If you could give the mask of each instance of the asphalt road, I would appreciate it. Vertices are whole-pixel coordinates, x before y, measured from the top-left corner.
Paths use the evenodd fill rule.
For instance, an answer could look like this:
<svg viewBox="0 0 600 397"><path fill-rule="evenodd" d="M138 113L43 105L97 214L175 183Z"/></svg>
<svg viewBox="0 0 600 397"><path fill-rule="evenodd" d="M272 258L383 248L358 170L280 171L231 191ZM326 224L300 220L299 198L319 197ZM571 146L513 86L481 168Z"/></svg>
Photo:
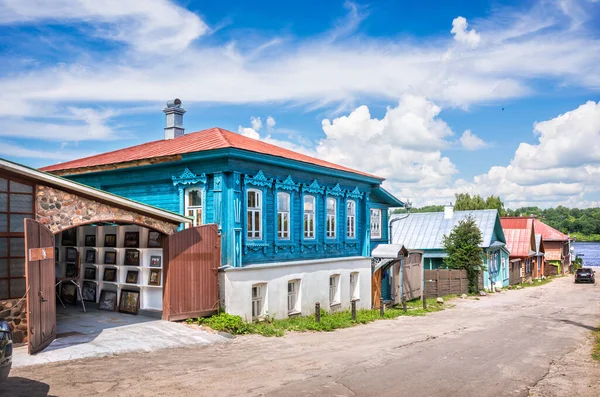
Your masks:
<svg viewBox="0 0 600 397"><path fill-rule="evenodd" d="M423 317L403 317L328 333L298 333L279 338L252 336L235 338L231 343L201 347L163 350L150 353L137 353L99 359L90 359L17 369L0 389L0 396L24 395L89 396L103 395L118 396L418 396L526 396L542 382L557 390L550 376L568 380L569 364L555 370L556 364L573 355L586 355L572 362L588 361L589 350L582 349L591 330L600 324L600 285L574 285L570 276L542 286L483 297L479 300L455 300L453 308ZM584 392L572 390L566 395L599 396L600 369L591 367L576 374Z"/></svg>

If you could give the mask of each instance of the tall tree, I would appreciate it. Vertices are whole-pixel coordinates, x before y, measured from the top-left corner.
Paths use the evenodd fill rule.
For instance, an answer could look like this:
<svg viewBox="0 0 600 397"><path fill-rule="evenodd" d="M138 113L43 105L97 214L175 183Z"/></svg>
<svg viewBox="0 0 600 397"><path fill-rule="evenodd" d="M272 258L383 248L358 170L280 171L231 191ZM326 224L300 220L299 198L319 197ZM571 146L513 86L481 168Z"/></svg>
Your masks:
<svg viewBox="0 0 600 397"><path fill-rule="evenodd" d="M478 291L478 277L480 272L484 269L483 264L483 250L480 246L483 240L481 232L474 218L470 216L468 216L457 224L448 235L443 237L443 246L448 256L444 259L444 263L448 268L457 269L466 269L469 281L469 291L473 293Z"/></svg>

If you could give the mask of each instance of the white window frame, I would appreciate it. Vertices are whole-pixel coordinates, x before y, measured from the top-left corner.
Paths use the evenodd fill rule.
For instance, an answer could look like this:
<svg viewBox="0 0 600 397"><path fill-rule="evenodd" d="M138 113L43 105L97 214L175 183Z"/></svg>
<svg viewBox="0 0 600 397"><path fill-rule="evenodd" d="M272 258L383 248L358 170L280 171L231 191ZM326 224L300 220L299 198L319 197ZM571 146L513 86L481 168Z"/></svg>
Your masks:
<svg viewBox="0 0 600 397"><path fill-rule="evenodd" d="M251 312L252 316L252 320L260 319L265 316L266 312L266 297L267 283L260 283L252 285L251 293L252 305L252 310Z"/></svg>
<svg viewBox="0 0 600 397"><path fill-rule="evenodd" d="M305 195L303 199L303 238L306 240L316 240L316 197L312 195ZM306 203L307 199L312 199L313 208L312 212L306 210ZM306 228L311 224L310 222L312 219L312 228L308 229ZM308 217L308 222L306 221Z"/></svg>
<svg viewBox="0 0 600 397"><path fill-rule="evenodd" d="M329 296L330 306L332 306L340 304L340 287L339 289L340 281L340 276L339 274L335 274L330 276L329 281Z"/></svg>
<svg viewBox="0 0 600 397"><path fill-rule="evenodd" d="M262 240L263 233L263 229L262 225L263 221L263 192L258 189L248 189L246 192L246 215L247 219L246 226L246 240ZM248 207L248 198L251 193L253 194L257 194L256 207ZM256 221L255 214L258 213L258 224ZM249 223L251 223L251 229L249 224Z"/></svg>
<svg viewBox="0 0 600 397"><path fill-rule="evenodd" d="M348 200L346 204L346 221L347 239L356 239L356 200ZM352 210L349 209L352 207Z"/></svg>
<svg viewBox="0 0 600 397"><path fill-rule="evenodd" d="M360 299L360 276L359 272L351 272L350 275L350 297L351 301L355 301Z"/></svg>
<svg viewBox="0 0 600 397"><path fill-rule="evenodd" d="M291 194L284 192L277 192L277 238L280 240L291 240ZM279 207L282 198L285 198L287 201L287 211L281 211ZM287 228L285 224L284 220L287 220Z"/></svg>
<svg viewBox="0 0 600 397"><path fill-rule="evenodd" d="M370 209L370 224L371 238L376 239L382 239L382 232L381 228L382 224L382 213L381 209ZM375 215L378 214L378 216Z"/></svg>
<svg viewBox="0 0 600 397"><path fill-rule="evenodd" d="M199 226L203 224L204 218L203 210L205 202L204 189L199 187L193 187L184 189L184 216L190 216L189 212L193 210L192 214L193 220L192 224L186 224L186 228L193 226ZM194 191L198 191L201 199L201 206L190 206L189 193ZM198 223L198 216L199 215L200 220Z"/></svg>
<svg viewBox="0 0 600 397"><path fill-rule="evenodd" d="M325 205L326 223L326 239L335 239L337 236L336 228L337 230L337 199L333 197L327 197ZM333 210L333 214L329 214L329 202L333 202L334 206Z"/></svg>
<svg viewBox="0 0 600 397"><path fill-rule="evenodd" d="M301 309L299 306L300 304L300 291L301 279L288 280L288 287L287 302L288 314L295 314L300 313Z"/></svg>

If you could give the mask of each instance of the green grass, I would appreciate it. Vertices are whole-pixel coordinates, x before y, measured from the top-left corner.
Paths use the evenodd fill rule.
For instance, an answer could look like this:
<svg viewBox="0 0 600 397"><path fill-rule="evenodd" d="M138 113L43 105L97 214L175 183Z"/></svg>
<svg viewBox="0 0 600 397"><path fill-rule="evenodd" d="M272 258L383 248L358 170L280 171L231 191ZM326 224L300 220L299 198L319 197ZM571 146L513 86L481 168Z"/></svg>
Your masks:
<svg viewBox="0 0 600 397"><path fill-rule="evenodd" d="M383 318L378 310L357 310L356 321L352 320L351 311L344 311L331 313L321 310L321 321L317 323L314 316L301 316L282 319L275 319L267 318L263 321L246 322L239 316L222 313L206 318L188 319L186 323L203 325L218 331L224 331L234 335L253 334L259 334L265 336L283 336L286 331L306 332L310 331L329 332L341 328L347 328L360 324L364 324L383 319L392 319L402 316L421 316L429 313L443 310L447 303L438 304L435 298L428 298L426 311L422 306L422 301L418 300L407 302L407 310L405 314L401 306L386 308ZM455 294L444 297L445 302L457 296Z"/></svg>
<svg viewBox="0 0 600 397"><path fill-rule="evenodd" d="M600 327L598 327L592 334L593 339L592 358L597 361L600 361Z"/></svg>
<svg viewBox="0 0 600 397"><path fill-rule="evenodd" d="M512 290L516 288L516 286L520 286L523 288L535 287L547 284L551 282L552 282L553 277L547 277L546 279L538 281L539 280L534 280L533 284L526 283L528 282L517 284L512 286Z"/></svg>

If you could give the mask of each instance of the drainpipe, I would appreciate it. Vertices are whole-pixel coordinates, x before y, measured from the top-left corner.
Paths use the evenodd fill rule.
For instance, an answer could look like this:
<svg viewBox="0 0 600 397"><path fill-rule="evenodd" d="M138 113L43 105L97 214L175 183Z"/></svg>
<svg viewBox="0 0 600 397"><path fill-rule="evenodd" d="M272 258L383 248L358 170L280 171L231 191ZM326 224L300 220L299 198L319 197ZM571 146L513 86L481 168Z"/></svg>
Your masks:
<svg viewBox="0 0 600 397"><path fill-rule="evenodd" d="M388 243L388 244L392 244L392 227L395 222L405 219L410 215L410 211L412 207L411 201L407 200L404 207L407 209L407 214L404 216L392 219L389 222Z"/></svg>

